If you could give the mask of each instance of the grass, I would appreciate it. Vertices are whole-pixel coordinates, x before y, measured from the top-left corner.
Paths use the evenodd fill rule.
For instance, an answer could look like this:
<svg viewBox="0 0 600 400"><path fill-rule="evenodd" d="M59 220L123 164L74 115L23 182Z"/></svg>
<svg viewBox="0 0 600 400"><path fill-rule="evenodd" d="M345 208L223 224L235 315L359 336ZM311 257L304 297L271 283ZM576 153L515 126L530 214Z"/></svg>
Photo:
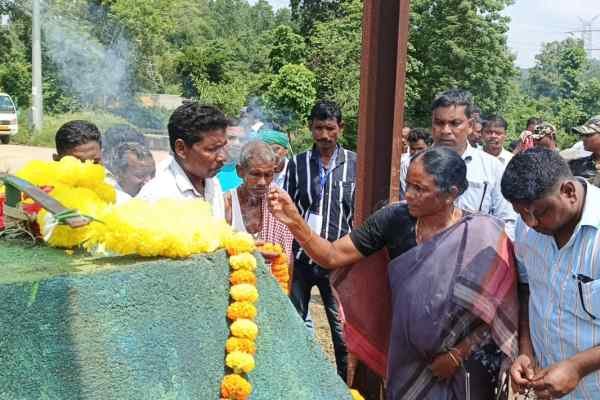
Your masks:
<svg viewBox="0 0 600 400"><path fill-rule="evenodd" d="M54 137L56 132L60 126L69 121L74 120L87 120L97 125L102 132L113 125L120 124L128 124L127 120L110 113L99 111L82 111L55 115L45 115L41 132L37 135L33 135L33 132L29 128L28 118L26 113L21 112L19 116L19 133L10 139L12 143L44 147L55 147Z"/></svg>

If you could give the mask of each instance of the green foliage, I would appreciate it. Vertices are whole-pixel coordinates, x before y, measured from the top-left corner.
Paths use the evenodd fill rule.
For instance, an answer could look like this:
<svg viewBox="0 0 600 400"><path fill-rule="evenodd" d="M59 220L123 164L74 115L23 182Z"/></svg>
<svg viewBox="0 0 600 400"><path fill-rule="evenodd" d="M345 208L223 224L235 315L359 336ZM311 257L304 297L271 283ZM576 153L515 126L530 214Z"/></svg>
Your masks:
<svg viewBox="0 0 600 400"><path fill-rule="evenodd" d="M579 87L579 83L589 65L584 47L582 41L573 38L569 38L560 42L552 42L544 44L542 50L536 57L536 64L529 74L529 81L532 95L537 98L542 97L547 97L555 99L565 97L570 97L576 92Z"/></svg>
<svg viewBox="0 0 600 400"><path fill-rule="evenodd" d="M419 88L418 96L408 98L408 120L418 126L428 126L430 122L430 104L437 93L450 88L458 87L470 90L481 108L487 110L496 110L500 109L509 93L511 77L515 75L512 56L506 44L509 18L501 14L506 7L511 4L511 0L416 0L412 2L410 41L412 47L409 52L419 63L419 68L410 71L409 76L415 80L415 87Z"/></svg>
<svg viewBox="0 0 600 400"><path fill-rule="evenodd" d="M315 74L303 65L287 64L281 68L279 72L275 77L264 97L268 111L275 119L288 126L293 121L304 122L316 100L316 81Z"/></svg>
<svg viewBox="0 0 600 400"><path fill-rule="evenodd" d="M592 116L600 113L600 65L587 59L586 53L582 41L571 38L558 42L545 43L542 50L536 57L536 65L530 70L521 76L521 82L514 87L504 109L505 114L510 120L519 121L517 126L524 130L526 119L533 116L541 117L546 121L553 123L559 129L557 141L561 148L570 147L578 138L570 132L573 127L579 125ZM515 137L520 131L514 131Z"/></svg>
<svg viewBox="0 0 600 400"><path fill-rule="evenodd" d="M290 2L292 17L298 25L303 36L308 37L312 34L313 29L318 23L331 21L341 16L341 8L345 0L290 0Z"/></svg>
<svg viewBox="0 0 600 400"><path fill-rule="evenodd" d="M362 0L350 0L342 3L340 12L341 16L335 19L319 23L315 25L313 34L310 38L310 47L308 59L308 64L312 70L316 72L318 98L333 100L340 105L346 125L345 135L341 139L342 144L354 149L356 145L359 105L361 48L362 34Z"/></svg>
<svg viewBox="0 0 600 400"><path fill-rule="evenodd" d="M287 64L299 64L303 63L306 51L306 46L303 37L295 33L291 27L287 25L281 25L273 30L273 45L269 54L270 65L272 73L277 74L282 67Z"/></svg>
<svg viewBox="0 0 600 400"><path fill-rule="evenodd" d="M237 116L241 108L253 100L263 105L266 119L272 119L292 133L294 149L305 149L312 141L305 118L316 99L330 99L341 105L346 126L341 143L350 148L356 147L359 106L363 0L291 0L290 7L274 11L267 0L259 0L252 4L247 0L54 0L49 2L48 21L61 21L60 27L77 26L76 37L86 38L98 48L110 48L121 41L126 43L131 81L122 97L109 98L110 89L89 87L86 94L100 100L88 102L65 81L63 67L50 53L57 49L44 42L44 104L46 111L56 114L97 108L101 102L105 111L113 110L137 126L156 126L164 123L164 115L135 107L135 93L168 93L191 98L220 107L230 116ZM455 86L471 90L484 113L501 112L509 122L512 137L517 137L530 116L539 116L562 127L559 139L565 144L575 139L568 132L573 125L593 114L600 114L600 62L587 60L581 42L573 39L545 44L535 67L518 75L506 43L509 20L501 13L513 0L412 0L406 88L406 117L408 126L430 126L430 103L438 92ZM31 85L31 19L23 10L31 6L26 0L0 2L11 19L10 28L0 30L0 54L8 55L0 61L0 89L9 92L17 101L23 118L30 101ZM90 67L103 61L91 49L87 56L67 62ZM95 80L104 82L104 76Z"/></svg>
<svg viewBox="0 0 600 400"><path fill-rule="evenodd" d="M227 82L217 84L202 78L195 80L196 96L201 102L213 105L221 109L226 115L233 116L237 116L242 108L246 103L249 91L247 84L241 80L234 80Z"/></svg>
<svg viewBox="0 0 600 400"><path fill-rule="evenodd" d="M91 121L98 126L102 132L114 125L121 124L128 124L127 120L110 113L95 110L93 111L88 111L71 113L67 113L56 115L47 114L44 118L43 128L40 133L34 136L28 127L27 122L23 115L19 115L19 132L11 141L15 143L32 145L36 146L55 147L54 137L59 127L65 123L72 120L86 120Z"/></svg>

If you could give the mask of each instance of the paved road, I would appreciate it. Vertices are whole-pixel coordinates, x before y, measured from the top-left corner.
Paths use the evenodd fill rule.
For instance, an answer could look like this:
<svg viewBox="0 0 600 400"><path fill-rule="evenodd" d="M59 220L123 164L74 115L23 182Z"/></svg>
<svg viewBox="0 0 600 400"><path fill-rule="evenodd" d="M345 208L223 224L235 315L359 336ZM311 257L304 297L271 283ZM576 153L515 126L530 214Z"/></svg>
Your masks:
<svg viewBox="0 0 600 400"><path fill-rule="evenodd" d="M34 160L52 160L52 154L55 152L53 148L38 147L17 145L0 145L0 174L13 173L15 172L29 161ZM157 163L165 159L168 155L168 153L163 151L153 151L154 158Z"/></svg>

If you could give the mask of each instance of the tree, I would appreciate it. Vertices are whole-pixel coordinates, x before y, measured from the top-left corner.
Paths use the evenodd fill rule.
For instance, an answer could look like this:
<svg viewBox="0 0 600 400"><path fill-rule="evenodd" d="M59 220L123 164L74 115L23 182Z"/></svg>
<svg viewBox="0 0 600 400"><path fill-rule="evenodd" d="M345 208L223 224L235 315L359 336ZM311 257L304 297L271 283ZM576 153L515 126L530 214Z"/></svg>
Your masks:
<svg viewBox="0 0 600 400"><path fill-rule="evenodd" d="M306 51L306 46L303 37L295 33L290 26L280 25L272 31L273 39L273 44L269 54L269 56L271 71L275 74L279 73L280 68L287 64L301 64L303 63Z"/></svg>
<svg viewBox="0 0 600 400"><path fill-rule="evenodd" d="M581 40L569 38L563 41L557 41L544 44L542 50L536 57L536 64L529 72L529 86L531 89L531 95L537 98L542 97L546 97L554 99L572 97L579 87L579 83L582 78L589 67L585 49Z"/></svg>
<svg viewBox="0 0 600 400"><path fill-rule="evenodd" d="M288 64L282 67L265 94L264 99L269 113L273 116L275 120L285 125L296 124L292 128L300 128L305 121L316 99L316 81L315 74L303 65Z"/></svg>
<svg viewBox="0 0 600 400"><path fill-rule="evenodd" d="M333 20L341 16L341 8L345 0L290 0L292 17L298 25L303 36L307 38L312 34L313 29L317 23Z"/></svg>
<svg viewBox="0 0 600 400"><path fill-rule="evenodd" d="M322 22L316 24L309 42L309 53L307 59L307 65L316 73L317 81L317 96L321 99L330 99L339 104L343 112L346 128L341 140L344 145L350 148L356 148L359 103L361 50L362 34L362 0L351 0L343 3L339 18Z"/></svg>
<svg viewBox="0 0 600 400"><path fill-rule="evenodd" d="M478 104L482 109L491 111L500 110L510 90L510 78L516 74L513 64L513 58L507 46L507 35L509 19L501 14L505 7L511 4L513 0L413 0L412 5L410 40L411 46L410 53L420 64L420 68L410 71L409 76L415 80L415 87L420 88L420 94L408 101L408 119L418 125L428 125L430 121L430 104L437 93L455 87L467 89L473 93Z"/></svg>
<svg viewBox="0 0 600 400"><path fill-rule="evenodd" d="M600 114L600 79L596 78L590 78L580 85L576 94L575 95L575 99L578 105L578 107L588 118L592 116Z"/></svg>

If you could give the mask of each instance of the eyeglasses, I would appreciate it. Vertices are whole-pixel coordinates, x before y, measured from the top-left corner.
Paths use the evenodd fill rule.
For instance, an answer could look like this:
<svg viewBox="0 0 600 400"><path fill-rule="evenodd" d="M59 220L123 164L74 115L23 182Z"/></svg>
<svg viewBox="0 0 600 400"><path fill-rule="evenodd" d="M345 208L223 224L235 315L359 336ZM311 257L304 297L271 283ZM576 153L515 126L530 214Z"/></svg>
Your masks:
<svg viewBox="0 0 600 400"><path fill-rule="evenodd" d="M598 318L588 310L585 303L583 293L583 284L588 283L593 281L593 279L587 276L580 274L574 275L574 277L577 280L578 284L578 289L582 306L583 310L589 315L592 320L596 320Z"/></svg>

